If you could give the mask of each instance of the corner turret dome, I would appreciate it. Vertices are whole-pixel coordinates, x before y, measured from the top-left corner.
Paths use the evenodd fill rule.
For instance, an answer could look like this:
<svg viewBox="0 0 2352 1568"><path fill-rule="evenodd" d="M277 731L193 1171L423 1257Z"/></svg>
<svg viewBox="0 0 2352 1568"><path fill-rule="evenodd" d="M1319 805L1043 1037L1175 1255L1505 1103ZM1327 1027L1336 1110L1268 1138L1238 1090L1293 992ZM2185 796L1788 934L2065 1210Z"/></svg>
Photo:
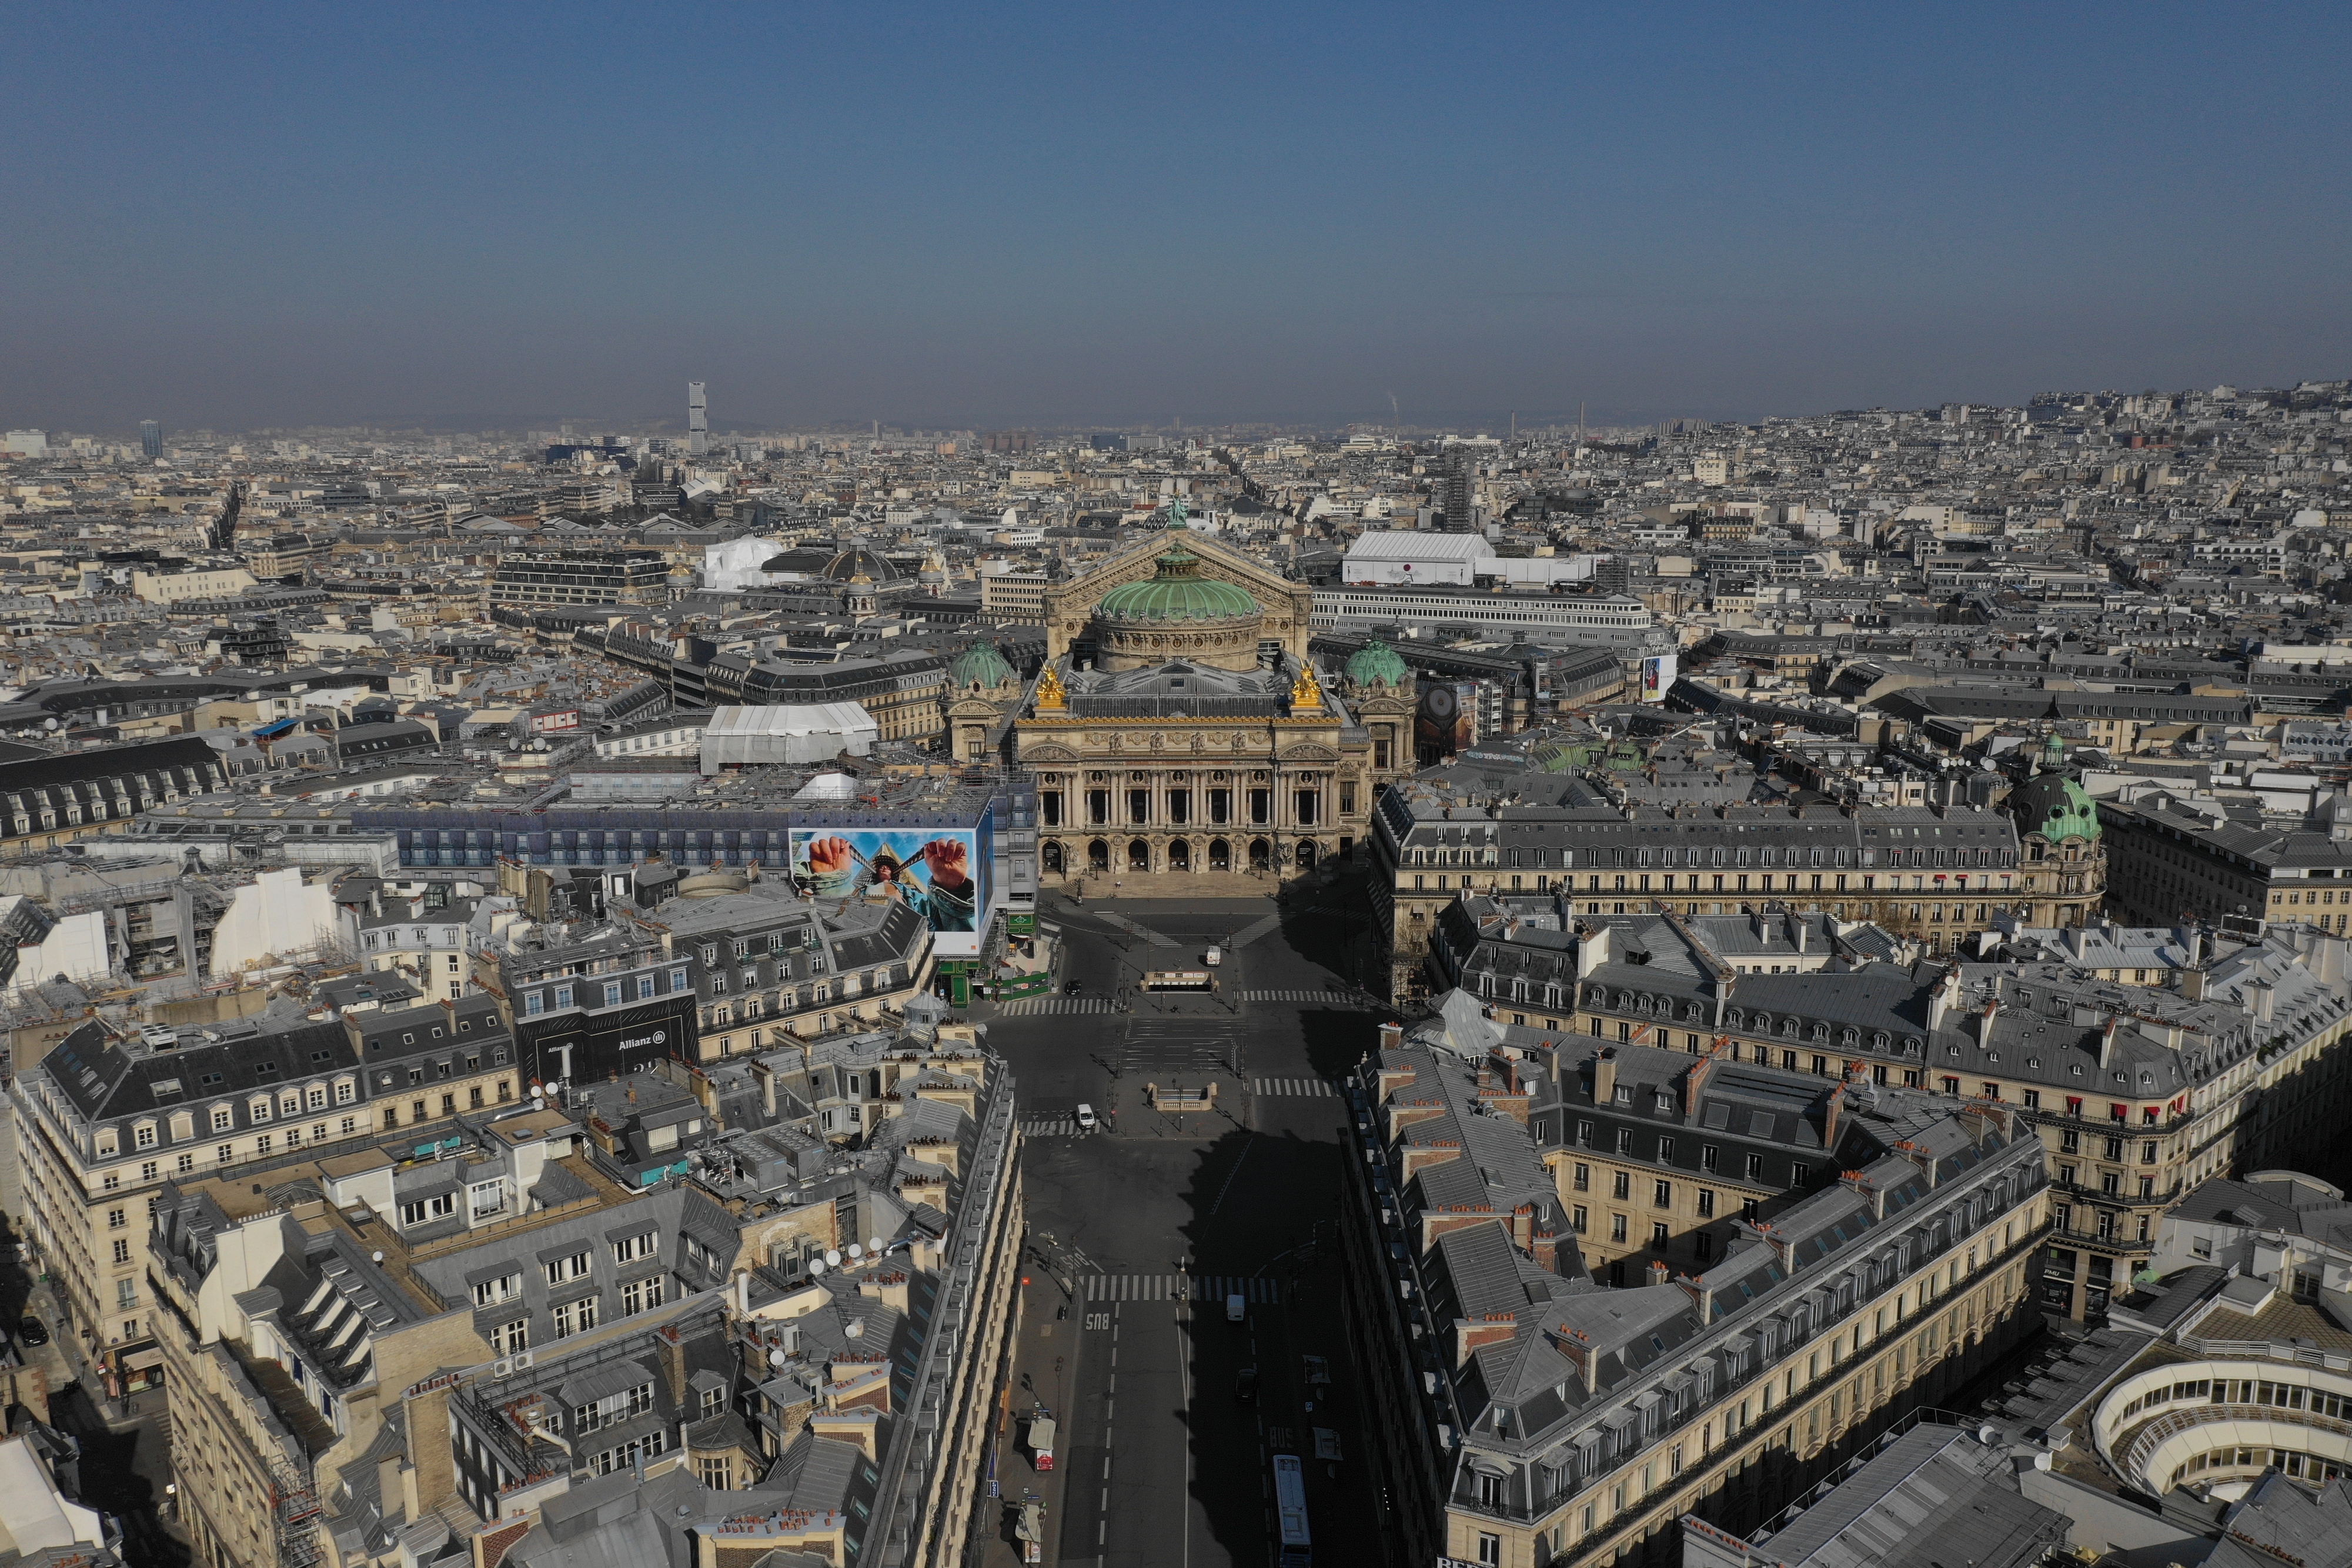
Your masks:
<svg viewBox="0 0 2352 1568"><path fill-rule="evenodd" d="M1015 682L1016 676L1012 667L994 645L980 643L959 653L949 664L950 684L955 690L961 691L975 685L989 689Z"/></svg>
<svg viewBox="0 0 2352 1568"><path fill-rule="evenodd" d="M1393 687L1404 685L1412 679L1411 670L1395 649L1386 643L1374 641L1350 657L1344 667L1348 679L1359 686L1384 684Z"/></svg>
<svg viewBox="0 0 2352 1568"><path fill-rule="evenodd" d="M2008 803L2021 835L2035 833L2053 844L2072 837L2095 842L2102 831L2095 803L2077 780L2065 776L2045 773L2038 776L2014 792Z"/></svg>

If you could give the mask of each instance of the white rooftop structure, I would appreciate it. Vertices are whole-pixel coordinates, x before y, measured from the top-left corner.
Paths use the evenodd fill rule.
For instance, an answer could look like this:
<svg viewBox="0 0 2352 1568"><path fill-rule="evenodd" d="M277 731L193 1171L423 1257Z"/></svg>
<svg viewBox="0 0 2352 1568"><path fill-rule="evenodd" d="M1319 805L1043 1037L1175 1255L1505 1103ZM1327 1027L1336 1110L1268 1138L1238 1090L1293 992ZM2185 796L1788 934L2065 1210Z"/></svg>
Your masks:
<svg viewBox="0 0 2352 1568"><path fill-rule="evenodd" d="M97 1561L111 1561L111 1544L100 1511L69 1500L60 1494L49 1469L26 1436L0 1439L0 1558L21 1560L77 1547L92 1548Z"/></svg>
<svg viewBox="0 0 2352 1568"><path fill-rule="evenodd" d="M878 725L862 706L852 702L805 705L741 706L716 707L703 734L700 754L702 773L714 776L724 768L824 762L844 753L866 757L879 738Z"/></svg>
<svg viewBox="0 0 2352 1568"><path fill-rule="evenodd" d="M1366 531L1352 543L1341 565L1341 580L1351 585L1400 586L1470 586L1481 577L1519 586L1547 586L1591 579L1596 555L1500 557L1487 539L1479 535L1392 528Z"/></svg>
<svg viewBox="0 0 2352 1568"><path fill-rule="evenodd" d="M1341 575L1345 582L1384 585L1470 585L1477 574L1492 575L1496 553L1490 542L1480 535L1388 529L1366 531L1351 544L1342 563Z"/></svg>

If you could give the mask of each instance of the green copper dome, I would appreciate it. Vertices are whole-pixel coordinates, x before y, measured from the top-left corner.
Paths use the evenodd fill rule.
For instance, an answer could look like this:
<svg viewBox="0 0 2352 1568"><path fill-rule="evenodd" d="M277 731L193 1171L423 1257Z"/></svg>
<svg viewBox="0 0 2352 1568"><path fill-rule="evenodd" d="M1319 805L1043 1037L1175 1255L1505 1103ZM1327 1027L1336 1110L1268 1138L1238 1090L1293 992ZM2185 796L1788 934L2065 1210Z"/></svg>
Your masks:
<svg viewBox="0 0 2352 1568"><path fill-rule="evenodd" d="M1390 644L1374 641L1347 660L1345 668L1348 678L1359 685L1384 683L1391 686L1402 685L1412 679L1411 670L1400 655Z"/></svg>
<svg viewBox="0 0 2352 1568"><path fill-rule="evenodd" d="M2033 778L2011 797L2011 803L2020 834L2037 834L2054 844L2071 837L2096 841L2102 831L2095 803L2075 779L2047 773Z"/></svg>
<svg viewBox="0 0 2352 1568"><path fill-rule="evenodd" d="M1116 587L1097 603L1096 615L1107 621L1153 622L1221 622L1258 617L1263 613L1257 602L1238 585L1199 576L1200 559L1186 550L1180 538L1158 559L1156 576Z"/></svg>
<svg viewBox="0 0 2352 1568"><path fill-rule="evenodd" d="M965 690L975 685L991 689L1015 679L1013 669L994 646L983 643L969 648L955 657L949 666L950 683L958 691Z"/></svg>

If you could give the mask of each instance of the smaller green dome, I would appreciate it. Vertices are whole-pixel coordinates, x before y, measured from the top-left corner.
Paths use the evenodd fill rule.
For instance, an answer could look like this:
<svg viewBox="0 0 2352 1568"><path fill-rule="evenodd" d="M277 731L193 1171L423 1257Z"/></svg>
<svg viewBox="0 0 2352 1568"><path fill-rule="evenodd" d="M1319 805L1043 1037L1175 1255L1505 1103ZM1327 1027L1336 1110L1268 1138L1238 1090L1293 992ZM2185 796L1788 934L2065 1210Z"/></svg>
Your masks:
<svg viewBox="0 0 2352 1568"><path fill-rule="evenodd" d="M1157 559L1157 571L1152 578L1122 584L1105 594L1096 606L1096 615L1108 621L1162 622L1224 621L1256 618L1263 614L1255 600L1238 585L1199 576L1200 560L1178 540Z"/></svg>
<svg viewBox="0 0 2352 1568"><path fill-rule="evenodd" d="M1382 682L1393 687L1403 685L1412 679L1410 668L1392 646L1381 642L1372 642L1350 657L1344 667L1348 678L1360 686Z"/></svg>
<svg viewBox="0 0 2352 1568"><path fill-rule="evenodd" d="M1013 682L1016 677L1012 666L993 645L980 643L967 649L953 659L949 667L950 683L956 690L963 690L976 685L985 688L992 688Z"/></svg>

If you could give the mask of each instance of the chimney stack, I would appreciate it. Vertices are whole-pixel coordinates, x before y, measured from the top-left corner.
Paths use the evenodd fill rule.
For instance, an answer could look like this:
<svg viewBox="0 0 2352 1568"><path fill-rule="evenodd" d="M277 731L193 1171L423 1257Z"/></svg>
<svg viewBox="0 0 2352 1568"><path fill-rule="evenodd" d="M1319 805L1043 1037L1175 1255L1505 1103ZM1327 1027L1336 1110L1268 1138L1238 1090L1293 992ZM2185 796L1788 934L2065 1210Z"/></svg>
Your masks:
<svg viewBox="0 0 2352 1568"><path fill-rule="evenodd" d="M1617 1053L1613 1045L1602 1049L1595 1058L1593 1082L1593 1099L1596 1105L1608 1104L1614 1101L1616 1082Z"/></svg>

